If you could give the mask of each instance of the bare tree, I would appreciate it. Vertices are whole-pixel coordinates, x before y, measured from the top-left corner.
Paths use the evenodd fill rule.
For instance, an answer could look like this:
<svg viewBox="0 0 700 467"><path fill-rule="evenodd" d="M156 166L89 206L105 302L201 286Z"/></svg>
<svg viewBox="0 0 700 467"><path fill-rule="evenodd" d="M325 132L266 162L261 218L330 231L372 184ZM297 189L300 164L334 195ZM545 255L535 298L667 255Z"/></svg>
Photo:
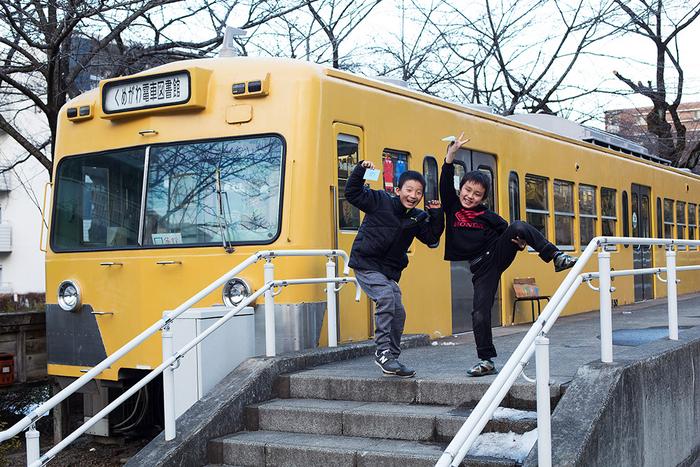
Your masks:
<svg viewBox="0 0 700 467"><path fill-rule="evenodd" d="M85 89L90 80L121 75L174 60L207 56L222 43L224 27L233 15L242 20L238 27L253 28L307 4L311 0L222 0L108 0L92 1L52 0L45 2L30 0L2 0L0 5L0 128L18 143L28 155L37 159L50 173L58 114L62 105ZM49 131L47 136L25 134L16 116L31 106L45 116Z"/></svg>
<svg viewBox="0 0 700 467"><path fill-rule="evenodd" d="M353 0L321 0L315 3L309 3L307 6L315 21L321 28L326 37L331 53L331 61L333 68L341 68L340 55L340 46L350 35L368 16L372 11L383 0L364 0L360 2Z"/></svg>
<svg viewBox="0 0 700 467"><path fill-rule="evenodd" d="M696 166L700 157L700 141L696 142L693 147L687 148L687 129L679 117L679 107L683 96L684 74L679 55L678 35L700 16L700 2L688 2L658 0L651 2L641 0L633 2L614 0L624 19L620 27L624 31L642 36L653 43L655 54L655 78L644 84L640 79L635 83L632 79L616 71L614 75L633 91L650 99L652 107L645 116L648 131L655 136L657 144L655 149L659 156L671 160L675 166L692 168ZM676 77L675 90L672 83L671 75ZM672 122L667 121L667 112Z"/></svg>
<svg viewBox="0 0 700 467"><path fill-rule="evenodd" d="M446 11L441 1L432 1L427 5L423 2L412 0L402 0L397 8L399 16L398 21L390 21L398 25L398 31L383 30L374 42L378 44L369 48L374 62L368 65L375 74L381 76L396 77L424 92L445 97L445 84L449 84L468 69L462 61L451 60L454 56L445 41L440 23L444 21Z"/></svg>
<svg viewBox="0 0 700 467"><path fill-rule="evenodd" d="M610 38L612 30L603 21L611 12L611 2L604 0L595 5L582 0L571 3L531 0L525 2L485 0L482 12L476 14L472 9L468 14L461 8L446 0L452 7L454 17L458 18L446 35L455 55L471 64L470 73L460 78L473 102L485 103L494 107L502 114L510 115L520 108L532 113L541 112L553 113L564 104L595 91L594 87L583 90L573 85L569 78L584 54L592 54L591 46L601 40ZM456 35L462 35L465 39L451 39Z"/></svg>

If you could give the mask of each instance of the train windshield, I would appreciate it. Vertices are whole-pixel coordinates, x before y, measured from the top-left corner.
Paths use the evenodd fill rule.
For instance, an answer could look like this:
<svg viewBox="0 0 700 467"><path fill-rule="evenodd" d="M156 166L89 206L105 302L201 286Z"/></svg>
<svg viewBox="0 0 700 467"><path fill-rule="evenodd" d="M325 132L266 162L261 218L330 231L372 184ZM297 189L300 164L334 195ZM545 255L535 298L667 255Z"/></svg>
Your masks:
<svg viewBox="0 0 700 467"><path fill-rule="evenodd" d="M242 139L151 146L143 148L67 158L59 164L56 180L57 191L51 244L56 251L150 247L158 246L269 243L277 236L279 229L283 142L280 137L267 136Z"/></svg>

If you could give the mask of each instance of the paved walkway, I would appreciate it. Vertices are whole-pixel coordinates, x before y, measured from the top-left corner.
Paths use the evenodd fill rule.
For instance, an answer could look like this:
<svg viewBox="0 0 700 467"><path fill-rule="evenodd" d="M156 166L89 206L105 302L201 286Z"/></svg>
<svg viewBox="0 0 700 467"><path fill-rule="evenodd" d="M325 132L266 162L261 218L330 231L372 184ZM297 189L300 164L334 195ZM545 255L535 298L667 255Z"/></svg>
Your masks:
<svg viewBox="0 0 700 467"><path fill-rule="evenodd" d="M550 332L550 374L553 382L564 386L573 379L579 367L590 362L600 360L600 333L599 314L597 311L571 316L560 317ZM418 379L449 380L462 379L483 384L492 380L495 376L470 378L465 373L477 360L473 334L469 332L435 341L431 347L422 347L404 350L400 360L416 369ZM645 342L667 339L667 303L666 298L613 308L613 360L634 360ZM362 378L380 376L380 369L373 364L372 357L363 357L355 359L321 366L304 372L309 373L333 375L349 375ZM494 341L499 355L495 360L497 367L501 367L529 329L530 325L513 326L494 328ZM678 298L679 336L683 340L684 328L700 326L700 294L689 294ZM529 376L535 378L534 357L527 369Z"/></svg>

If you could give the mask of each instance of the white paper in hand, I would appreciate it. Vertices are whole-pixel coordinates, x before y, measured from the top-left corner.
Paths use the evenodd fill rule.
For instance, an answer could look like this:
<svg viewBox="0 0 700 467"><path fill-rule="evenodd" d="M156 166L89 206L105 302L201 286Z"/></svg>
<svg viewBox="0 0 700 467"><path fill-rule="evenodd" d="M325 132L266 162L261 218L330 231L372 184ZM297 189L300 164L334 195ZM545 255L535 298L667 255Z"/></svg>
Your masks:
<svg viewBox="0 0 700 467"><path fill-rule="evenodd" d="M457 140L456 136L450 135L452 136L447 136L442 138L441 140L444 142L448 142L451 143L456 141Z"/></svg>
<svg viewBox="0 0 700 467"><path fill-rule="evenodd" d="M376 181L379 179L380 171L377 169L365 169L364 179L370 181Z"/></svg>

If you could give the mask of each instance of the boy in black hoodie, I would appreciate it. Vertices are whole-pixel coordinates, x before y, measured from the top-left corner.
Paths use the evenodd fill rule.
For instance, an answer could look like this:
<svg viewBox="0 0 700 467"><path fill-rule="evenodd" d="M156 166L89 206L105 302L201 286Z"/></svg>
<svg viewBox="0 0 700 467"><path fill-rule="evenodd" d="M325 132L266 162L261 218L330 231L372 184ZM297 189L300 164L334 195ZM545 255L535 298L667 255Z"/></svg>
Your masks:
<svg viewBox="0 0 700 467"><path fill-rule="evenodd" d="M504 219L481 203L490 190L490 179L480 171L469 172L462 178L458 196L454 188L454 159L459 148L468 141L462 135L448 147L440 178L440 194L446 217L446 238L445 259L451 261L469 261L474 289L472 321L479 362L467 372L471 376L480 376L497 373L492 358L497 356L492 337L491 322L491 311L501 274L511 265L518 251L523 251L528 244L538 252L541 259L547 262L554 260L555 271L559 272L573 266L577 259L560 251L536 229L526 222L516 221L509 225Z"/></svg>
<svg viewBox="0 0 700 467"><path fill-rule="evenodd" d="M357 164L346 183L345 196L348 202L366 213L352 247L349 266L354 269L356 278L362 289L376 303L375 318L375 362L385 374L409 377L415 376L415 371L399 362L400 342L406 317L398 284L402 271L408 264L407 251L415 237L432 248L437 247L444 227L440 202L436 200L428 203L429 214L416 208L423 196L425 181L420 172L408 171L401 174L393 196L384 191L372 190L364 186L365 169L375 169L371 161L363 161Z"/></svg>

